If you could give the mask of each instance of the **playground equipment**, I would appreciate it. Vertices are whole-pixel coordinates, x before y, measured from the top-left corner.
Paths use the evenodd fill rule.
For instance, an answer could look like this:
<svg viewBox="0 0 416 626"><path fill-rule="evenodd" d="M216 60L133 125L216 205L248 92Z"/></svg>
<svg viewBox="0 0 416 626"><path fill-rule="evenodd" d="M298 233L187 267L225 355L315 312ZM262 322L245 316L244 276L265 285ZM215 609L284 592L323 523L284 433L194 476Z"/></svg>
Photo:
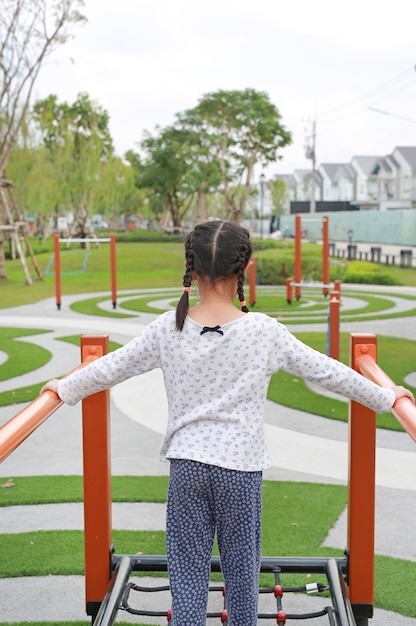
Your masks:
<svg viewBox="0 0 416 626"><path fill-rule="evenodd" d="M261 570L274 575L275 586L259 592L274 594L277 612L259 615L259 619L269 619L281 626L285 624L287 619L327 618L332 626L368 626L368 620L372 617L374 604L374 554L376 414L355 402L350 402L350 415L347 550L342 558L262 557ZM129 594L136 586L127 582L132 571L167 571L166 557L158 555L116 555L112 543L110 446L109 429L109 391L104 391L87 398L82 402L83 422L85 554L86 613L92 617L94 626L108 626L113 624L120 609L140 615L170 616L170 609L148 612L131 609L128 602ZM0 463L10 454L39 426L60 407L61 402L54 392L47 391L25 407L0 428ZM306 592L329 589L332 605L319 612L305 615L286 613L283 608L283 595L291 591L301 590L281 587L280 573L325 574L328 585L305 585ZM379 384L394 384L376 363L376 335L352 334L350 361L353 367ZM400 398L395 405L392 412L416 443L416 408L408 398ZM85 336L81 338L81 357L84 365L108 351L108 335L102 336ZM217 614L224 626L228 623L226 608ZM213 556L211 565L212 571L220 571L219 559Z"/></svg>
<svg viewBox="0 0 416 626"><path fill-rule="evenodd" d="M256 282L257 278L256 273L256 258L251 258L248 264L247 269L248 276L249 282L249 302L250 306L254 306L256 302Z"/></svg>
<svg viewBox="0 0 416 626"><path fill-rule="evenodd" d="M116 236L111 234L109 238L95 238L91 240L83 238L60 238L59 235L54 235L54 260L55 282L55 293L57 309L60 310L61 306L61 272L60 249L60 243L65 243L69 244L74 243L81 243L85 244L92 243L110 243L110 256L111 278L111 288L113 309L115 309L117 304L116 285Z"/></svg>
<svg viewBox="0 0 416 626"><path fill-rule="evenodd" d="M335 359L339 359L340 345L340 292L339 289L330 293L328 316L327 346L327 354Z"/></svg>
<svg viewBox="0 0 416 626"><path fill-rule="evenodd" d="M287 301L290 305L293 299L292 293L294 287L295 293L295 297L298 301L301 296L301 288L304 286L309 286L308 283L302 283L302 259L301 252L302 230L302 219L300 215L295 215L295 257L294 278L287 278L286 283ZM323 215L322 222L322 282L313 286L322 288L324 296L327 296L331 284L329 284L329 218ZM304 219L303 222L311 221L316 222L316 220ZM335 290L338 288L334 286Z"/></svg>

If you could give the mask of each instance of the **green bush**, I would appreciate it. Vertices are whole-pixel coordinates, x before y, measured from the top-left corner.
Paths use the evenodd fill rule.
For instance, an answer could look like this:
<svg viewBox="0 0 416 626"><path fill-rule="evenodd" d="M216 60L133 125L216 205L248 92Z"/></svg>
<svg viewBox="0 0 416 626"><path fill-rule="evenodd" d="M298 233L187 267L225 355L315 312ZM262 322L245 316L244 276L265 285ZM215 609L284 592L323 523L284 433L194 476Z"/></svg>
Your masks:
<svg viewBox="0 0 416 626"><path fill-rule="evenodd" d="M371 284L384 285L400 285L399 281L389 272L381 269L379 265L370 262L360 261L353 261L348 265L347 270L343 278L344 282L349 283Z"/></svg>
<svg viewBox="0 0 416 626"><path fill-rule="evenodd" d="M274 259L267 256L256 257L257 277L258 283L262 285L284 285L287 278L294 276L294 259L286 256L281 257L276 255ZM320 259L312 257L302 259L302 281L307 282L322 282L322 265ZM335 272L336 276L332 276L332 269L331 272L331 280L341 280L340 271Z"/></svg>
<svg viewBox="0 0 416 626"><path fill-rule="evenodd" d="M262 285L283 285L288 277L293 276L294 267L293 266L293 262L282 259L260 258L256 260L257 278L258 283Z"/></svg>
<svg viewBox="0 0 416 626"><path fill-rule="evenodd" d="M185 234L168 234L161 231L141 231L136 231L119 232L115 234L117 243L133 243L137 242L144 243L153 243L157 242L166 243L168 242L183 243L185 238Z"/></svg>

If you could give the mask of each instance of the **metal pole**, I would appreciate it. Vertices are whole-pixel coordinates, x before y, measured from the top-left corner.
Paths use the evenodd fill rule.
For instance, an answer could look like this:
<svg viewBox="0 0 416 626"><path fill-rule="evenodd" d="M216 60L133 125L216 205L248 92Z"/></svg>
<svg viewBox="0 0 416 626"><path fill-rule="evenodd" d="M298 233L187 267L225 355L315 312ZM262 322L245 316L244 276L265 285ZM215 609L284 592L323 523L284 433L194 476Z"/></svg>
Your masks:
<svg viewBox="0 0 416 626"><path fill-rule="evenodd" d="M295 215L295 270L294 274L295 290L295 298L299 300L301 296L301 289L300 285L302 278L302 267L301 244L302 232L301 219L301 215Z"/></svg>
<svg viewBox="0 0 416 626"><path fill-rule="evenodd" d="M54 237L54 260L55 282L55 287L56 301L57 309L60 310L61 306L61 278L60 255L60 244L59 235L55 234Z"/></svg>
<svg viewBox="0 0 416 626"><path fill-rule="evenodd" d="M324 285L328 285L330 280L329 271L329 220L328 216L323 216L322 229L323 238L322 249L322 281ZM323 295L327 296L329 291L327 287L323 287Z"/></svg>
<svg viewBox="0 0 416 626"><path fill-rule="evenodd" d="M111 270L111 279L112 297L112 301L113 309L116 309L117 301L116 273L116 236L111 234L110 239L110 248Z"/></svg>
<svg viewBox="0 0 416 626"><path fill-rule="evenodd" d="M376 412L350 399L349 412L349 458L347 547L349 555L349 596L355 615L361 619L372 618L374 603L374 535L375 513L375 477L376 437ZM350 344L350 364L353 369L358 370L357 359L364 354L369 354L376 359L377 349L377 339L375 335L352 333Z"/></svg>
<svg viewBox="0 0 416 626"><path fill-rule="evenodd" d="M83 426L84 501L84 533L86 610L87 614L95 617L107 590L111 575L112 522L111 515L111 472L109 394L108 389L84 398L82 402ZM81 336L82 361L92 357L100 357L108 352L109 338L105 336Z"/></svg>
<svg viewBox="0 0 416 626"><path fill-rule="evenodd" d="M310 206L310 212L314 214L316 210L315 193L315 183L316 161L316 120L313 121L312 144L312 192Z"/></svg>
<svg viewBox="0 0 416 626"><path fill-rule="evenodd" d="M260 226L260 230L261 238L263 238L263 222L264 200L264 184L265 176L263 172L260 177L260 219L261 223Z"/></svg>

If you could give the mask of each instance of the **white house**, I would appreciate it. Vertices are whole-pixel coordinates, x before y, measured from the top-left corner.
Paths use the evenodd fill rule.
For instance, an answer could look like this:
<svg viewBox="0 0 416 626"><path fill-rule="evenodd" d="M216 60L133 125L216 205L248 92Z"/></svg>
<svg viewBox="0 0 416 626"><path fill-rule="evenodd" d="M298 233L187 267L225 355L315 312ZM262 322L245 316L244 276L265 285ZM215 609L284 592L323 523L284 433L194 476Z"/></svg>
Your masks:
<svg viewBox="0 0 416 626"><path fill-rule="evenodd" d="M396 147L391 155L379 156L354 156L350 163L326 163L319 165L315 173L314 195L316 201L339 202L348 202L354 205L358 205L362 210L373 209L416 208L416 147ZM289 190L288 195L291 201L310 201L312 193L312 171L308 169L297 169L291 174L276 175L275 178L285 182Z"/></svg>

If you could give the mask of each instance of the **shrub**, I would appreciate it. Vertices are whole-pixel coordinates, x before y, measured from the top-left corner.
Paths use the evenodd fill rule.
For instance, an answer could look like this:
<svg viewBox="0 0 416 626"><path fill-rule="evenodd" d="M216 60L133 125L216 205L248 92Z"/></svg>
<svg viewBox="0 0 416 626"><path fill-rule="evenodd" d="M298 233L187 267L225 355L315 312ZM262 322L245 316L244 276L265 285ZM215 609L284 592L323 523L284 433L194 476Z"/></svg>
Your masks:
<svg viewBox="0 0 416 626"><path fill-rule="evenodd" d="M399 282L392 274L385 270L381 269L379 265L370 262L360 261L352 261L348 266L343 281L347 283L373 284L382 285L399 285Z"/></svg>

